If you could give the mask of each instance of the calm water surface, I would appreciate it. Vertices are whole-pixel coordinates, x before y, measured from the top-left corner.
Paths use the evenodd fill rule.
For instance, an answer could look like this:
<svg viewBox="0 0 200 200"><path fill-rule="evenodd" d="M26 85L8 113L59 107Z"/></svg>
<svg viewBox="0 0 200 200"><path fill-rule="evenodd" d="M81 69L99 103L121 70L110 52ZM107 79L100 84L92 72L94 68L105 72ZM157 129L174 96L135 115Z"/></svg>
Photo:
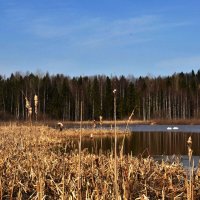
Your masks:
<svg viewBox="0 0 200 200"><path fill-rule="evenodd" d="M183 162L188 163L187 152L187 140L190 135L192 138L192 146L195 163L196 166L200 156L200 125L133 125L129 126L131 134L125 136L118 136L118 152L121 147L124 139L124 154L132 154L137 156L140 155L146 156L150 155L156 157L158 160L163 158L166 159L168 155L168 157L173 159L173 155L180 156ZM104 152L111 151L114 147L114 136L109 136L105 137L100 138L100 137L92 139L88 138L83 138L83 148L87 148L91 152L98 153L101 148ZM122 125L123 126L117 126L118 128L123 129L126 127Z"/></svg>

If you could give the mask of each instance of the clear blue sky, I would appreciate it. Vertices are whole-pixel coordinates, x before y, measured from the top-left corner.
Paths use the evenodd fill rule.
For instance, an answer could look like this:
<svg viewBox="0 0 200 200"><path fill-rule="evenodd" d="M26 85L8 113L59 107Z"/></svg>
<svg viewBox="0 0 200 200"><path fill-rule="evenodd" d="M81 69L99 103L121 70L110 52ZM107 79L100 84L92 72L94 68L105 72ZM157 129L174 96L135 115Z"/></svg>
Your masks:
<svg viewBox="0 0 200 200"><path fill-rule="evenodd" d="M51 74L61 73L72 76L101 74L110 75L129 75L140 76L150 75L154 76L163 75L170 75L176 72L190 72L193 68L196 72L200 67L200 0L0 0L0 74L4 74L8 76L13 72L19 71L24 73L27 71L35 73L39 71L45 73L48 71Z"/></svg>

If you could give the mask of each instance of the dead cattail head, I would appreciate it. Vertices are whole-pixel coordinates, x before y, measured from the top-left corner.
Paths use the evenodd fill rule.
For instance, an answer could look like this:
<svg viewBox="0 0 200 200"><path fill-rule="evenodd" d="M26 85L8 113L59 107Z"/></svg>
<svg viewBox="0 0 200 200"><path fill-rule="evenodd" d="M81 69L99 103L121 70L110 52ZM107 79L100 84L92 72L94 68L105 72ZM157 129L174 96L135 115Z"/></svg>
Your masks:
<svg viewBox="0 0 200 200"><path fill-rule="evenodd" d="M191 136L190 136L187 141L187 143L190 147L192 144L192 140Z"/></svg>
<svg viewBox="0 0 200 200"><path fill-rule="evenodd" d="M37 115L37 111L38 101L38 96L36 95L34 95L34 100L35 112L36 116Z"/></svg>
<svg viewBox="0 0 200 200"><path fill-rule="evenodd" d="M190 136L187 141L188 147L188 152L189 162L191 162L193 150L192 149L192 140L191 136Z"/></svg>
<svg viewBox="0 0 200 200"><path fill-rule="evenodd" d="M103 118L104 117L100 116L99 115L100 125L102 125L103 121L102 122Z"/></svg>
<svg viewBox="0 0 200 200"><path fill-rule="evenodd" d="M27 98L28 97L25 97L26 105L25 105L28 111L28 116L30 117L32 114L32 108Z"/></svg>
<svg viewBox="0 0 200 200"><path fill-rule="evenodd" d="M93 120L93 128L96 128L96 122L97 121Z"/></svg>
<svg viewBox="0 0 200 200"><path fill-rule="evenodd" d="M31 107L29 102L27 98L28 97L25 97L26 105L25 105L28 110L30 107Z"/></svg>

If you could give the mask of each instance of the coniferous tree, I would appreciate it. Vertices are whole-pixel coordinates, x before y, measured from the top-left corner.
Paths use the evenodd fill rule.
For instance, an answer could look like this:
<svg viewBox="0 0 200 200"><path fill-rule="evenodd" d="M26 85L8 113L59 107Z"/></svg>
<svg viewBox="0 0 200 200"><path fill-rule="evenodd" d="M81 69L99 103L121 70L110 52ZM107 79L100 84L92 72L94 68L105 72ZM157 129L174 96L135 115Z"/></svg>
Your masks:
<svg viewBox="0 0 200 200"><path fill-rule="evenodd" d="M83 119L86 120L98 119L101 114L104 119L113 119L113 88L117 89L116 97L117 111L117 119L126 119L135 107L135 118L146 120L157 118L168 119L183 119L200 118L200 69L196 74L193 70L189 73L180 73L165 77L141 77L136 79L132 77L108 77L104 76L84 77L75 77L71 78L61 74L50 76L48 73L42 76L37 74L29 73L22 75L18 72L7 78L0 76L0 119L19 119L23 120L27 119L27 113L25 107L25 95L33 105L33 98L36 93L39 100L38 111L38 120L47 119L80 120L80 110L81 100L83 103Z"/></svg>
<svg viewBox="0 0 200 200"><path fill-rule="evenodd" d="M105 94L103 106L103 116L105 116L105 118L110 119L114 118L113 117L113 97L112 90L111 81L109 77L106 78L105 89Z"/></svg>
<svg viewBox="0 0 200 200"><path fill-rule="evenodd" d="M97 77L95 77L93 81L92 92L92 118L94 119L98 119L100 115L101 111L101 104L100 99L101 101L100 92L99 83Z"/></svg>

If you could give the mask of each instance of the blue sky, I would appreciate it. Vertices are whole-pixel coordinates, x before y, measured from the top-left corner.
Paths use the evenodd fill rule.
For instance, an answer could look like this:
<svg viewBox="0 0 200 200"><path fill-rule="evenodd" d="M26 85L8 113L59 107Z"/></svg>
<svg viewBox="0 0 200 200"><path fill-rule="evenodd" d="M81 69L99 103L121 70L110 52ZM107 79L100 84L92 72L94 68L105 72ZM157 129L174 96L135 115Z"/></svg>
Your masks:
<svg viewBox="0 0 200 200"><path fill-rule="evenodd" d="M149 75L154 76L163 76L170 75L176 72L189 72L192 70L197 71L200 67L200 0L136 0L25 0L0 0L0 74L8 76L12 73L18 71L22 73L30 72L37 73L46 73L47 71L51 74L61 73L71 76L104 74L105 75L132 75L136 77Z"/></svg>

